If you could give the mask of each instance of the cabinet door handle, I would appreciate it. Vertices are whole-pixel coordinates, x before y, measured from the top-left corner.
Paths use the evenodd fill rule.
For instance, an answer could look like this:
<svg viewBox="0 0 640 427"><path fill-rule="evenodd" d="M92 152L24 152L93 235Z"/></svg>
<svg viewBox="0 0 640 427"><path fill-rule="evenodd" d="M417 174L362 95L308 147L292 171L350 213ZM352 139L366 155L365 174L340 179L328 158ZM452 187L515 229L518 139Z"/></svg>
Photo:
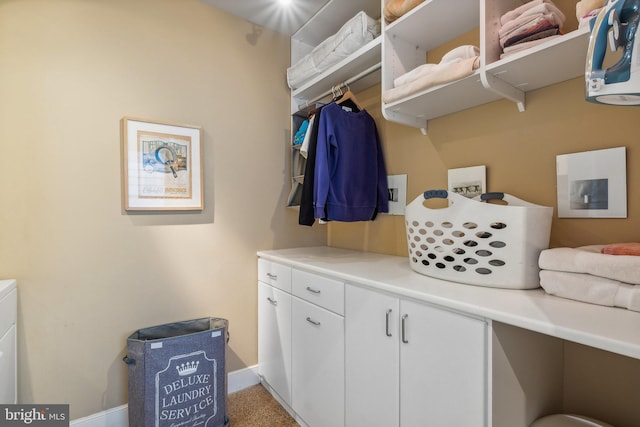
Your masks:
<svg viewBox="0 0 640 427"><path fill-rule="evenodd" d="M408 314L404 314L402 317L402 328L401 326L402 334L402 342L406 344L410 343L409 342L406 338L406 319L408 318Z"/></svg>
<svg viewBox="0 0 640 427"><path fill-rule="evenodd" d="M306 318L307 322L308 322L316 326L320 326L321 324L320 322L316 321L315 321L309 317Z"/></svg>
<svg viewBox="0 0 640 427"><path fill-rule="evenodd" d="M308 286L306 288L307 292L308 291L315 294L320 294L321 292L322 291L318 290L312 288Z"/></svg>
<svg viewBox="0 0 640 427"><path fill-rule="evenodd" d="M274 274L271 273L267 273L267 275L270 279L274 280L278 280L277 279L278 276Z"/></svg>
<svg viewBox="0 0 640 427"><path fill-rule="evenodd" d="M272 297L267 297L267 299L272 305L277 306L277 301L271 298Z"/></svg>
<svg viewBox="0 0 640 427"><path fill-rule="evenodd" d="M392 335L389 328L390 326L390 318L392 311L392 309L388 309L386 313L386 336L388 337L392 337Z"/></svg>

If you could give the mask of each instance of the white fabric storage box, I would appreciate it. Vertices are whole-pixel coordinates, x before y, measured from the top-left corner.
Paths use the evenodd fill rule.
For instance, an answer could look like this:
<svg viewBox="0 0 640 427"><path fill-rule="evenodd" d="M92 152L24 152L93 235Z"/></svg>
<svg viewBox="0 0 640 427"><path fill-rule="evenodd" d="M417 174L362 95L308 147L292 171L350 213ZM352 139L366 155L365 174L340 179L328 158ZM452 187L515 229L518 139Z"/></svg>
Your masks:
<svg viewBox="0 0 640 427"><path fill-rule="evenodd" d="M379 35L380 31L379 23L364 12L360 11L342 26L338 32L324 40L309 53L292 66L287 69L287 81L290 89L296 89L315 76L321 74L334 64L347 57Z"/></svg>
<svg viewBox="0 0 640 427"><path fill-rule="evenodd" d="M500 199L508 205L486 203L478 199L470 199L445 190L430 190L419 196L406 207L405 214L410 266L416 272L436 278L469 284L500 288L529 289L540 287L538 261L540 250L548 248L553 208L533 204L504 193L489 193L482 196L484 200ZM446 208L432 209L425 206L424 201L431 198L447 198L451 204Z"/></svg>

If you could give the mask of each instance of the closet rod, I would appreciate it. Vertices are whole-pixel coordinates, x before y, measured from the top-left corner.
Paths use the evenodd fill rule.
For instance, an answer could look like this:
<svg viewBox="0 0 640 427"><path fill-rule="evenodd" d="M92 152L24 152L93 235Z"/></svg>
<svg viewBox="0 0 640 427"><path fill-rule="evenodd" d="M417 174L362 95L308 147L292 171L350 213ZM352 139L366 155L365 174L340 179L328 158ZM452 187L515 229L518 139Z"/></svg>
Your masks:
<svg viewBox="0 0 640 427"><path fill-rule="evenodd" d="M299 110L303 110L308 107L312 105L317 101L322 99L332 94L334 90L346 87L350 84L355 82L373 73L381 68L381 63L377 63L343 82L338 85L333 87L320 95L313 98L314 99L309 100L303 104L298 106Z"/></svg>

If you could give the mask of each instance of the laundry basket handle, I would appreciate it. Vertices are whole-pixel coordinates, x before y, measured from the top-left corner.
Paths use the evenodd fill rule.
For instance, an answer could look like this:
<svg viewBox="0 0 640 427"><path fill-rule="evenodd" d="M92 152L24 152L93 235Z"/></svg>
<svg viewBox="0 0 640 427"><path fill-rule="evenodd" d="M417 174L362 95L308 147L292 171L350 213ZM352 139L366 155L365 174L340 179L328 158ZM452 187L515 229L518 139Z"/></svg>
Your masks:
<svg viewBox="0 0 640 427"><path fill-rule="evenodd" d="M481 201L496 200L496 199L501 200L503 200L505 195L503 192L487 192L489 193L484 193L480 195L480 197Z"/></svg>
<svg viewBox="0 0 640 427"><path fill-rule="evenodd" d="M448 191L446 190L428 190L424 192L424 199L427 200L433 198L438 198L447 199L448 197Z"/></svg>

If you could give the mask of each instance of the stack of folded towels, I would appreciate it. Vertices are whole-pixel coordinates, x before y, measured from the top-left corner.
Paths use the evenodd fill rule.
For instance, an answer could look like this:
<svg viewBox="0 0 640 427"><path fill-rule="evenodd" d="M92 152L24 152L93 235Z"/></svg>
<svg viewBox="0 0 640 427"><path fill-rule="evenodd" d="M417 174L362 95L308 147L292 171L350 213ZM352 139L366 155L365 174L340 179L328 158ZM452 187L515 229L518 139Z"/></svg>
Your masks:
<svg viewBox="0 0 640 427"><path fill-rule="evenodd" d="M450 82L461 79L470 75L478 68L480 63L478 47L471 45L462 45L449 51L444 55L439 63L428 63L422 64L394 79L393 88L387 90L382 94L382 98L385 103L389 103L434 86Z"/></svg>
<svg viewBox="0 0 640 427"><path fill-rule="evenodd" d="M635 311L640 311L640 243L619 243L607 245L595 245L572 248L555 248L542 250L539 258L540 276L540 283L544 290L549 294L561 297L600 305L624 308Z"/></svg>
<svg viewBox="0 0 640 427"><path fill-rule="evenodd" d="M549 0L533 0L508 12L501 16L499 33L500 45L503 50L501 58L524 50L546 41L551 37L557 37L561 35L562 27L565 21L565 15Z"/></svg>

